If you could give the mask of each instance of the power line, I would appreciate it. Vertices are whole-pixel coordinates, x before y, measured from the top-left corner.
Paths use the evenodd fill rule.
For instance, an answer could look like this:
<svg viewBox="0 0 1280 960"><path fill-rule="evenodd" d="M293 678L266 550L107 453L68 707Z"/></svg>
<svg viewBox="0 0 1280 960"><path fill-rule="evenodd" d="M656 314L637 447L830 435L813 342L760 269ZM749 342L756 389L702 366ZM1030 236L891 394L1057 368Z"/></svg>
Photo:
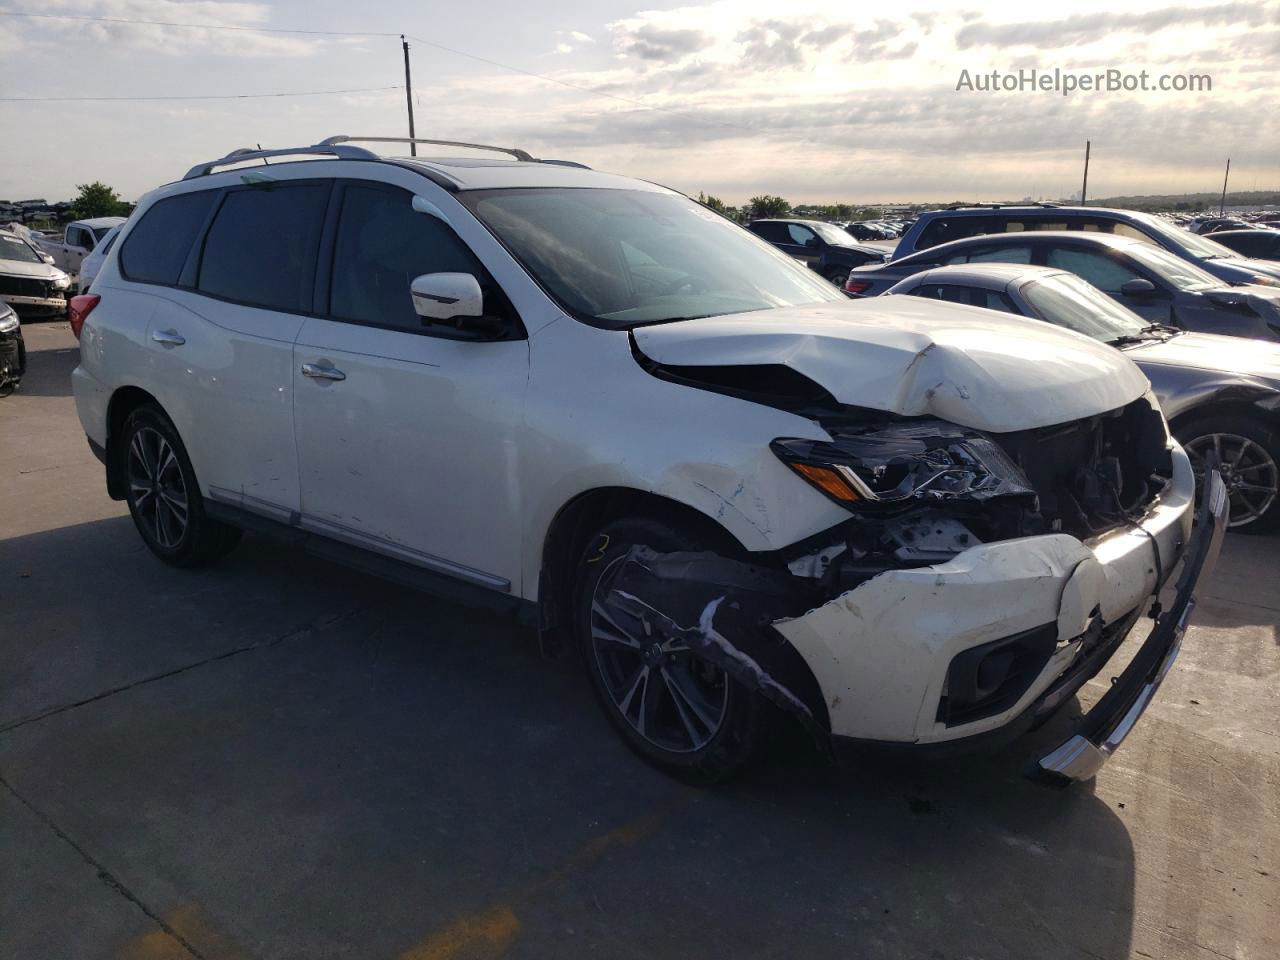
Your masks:
<svg viewBox="0 0 1280 960"><path fill-rule="evenodd" d="M19 11L0 11L0 15L36 19L160 26L173 28L215 30L334 37L406 38L430 47L494 67L562 86L589 95L609 99L638 108L685 118L712 125L754 134L759 132L747 125L707 118L692 111L653 105L636 99L609 93L559 78L539 73L416 36L392 32L311 30L307 29L190 23L158 20L62 14L48 14ZM6 100L33 100L42 98L0 98L0 103ZM76 100L93 98L47 98L51 100ZM161 98L118 98L144 100Z"/></svg>
<svg viewBox="0 0 1280 960"><path fill-rule="evenodd" d="M0 102L130 102L153 101L192 101L320 96L380 92L401 89L401 84L381 87L332 90L237 94L137 96L72 97L53 96L45 97L0 97Z"/></svg>
<svg viewBox="0 0 1280 960"><path fill-rule="evenodd" d="M48 14L19 11L0 11L0 16L6 16L37 19L108 23L132 25L152 25L176 28L322 36L359 37L398 37L399 33L383 32L328 31L291 28L278 28L242 25L204 24L142 19L61 14Z"/></svg>

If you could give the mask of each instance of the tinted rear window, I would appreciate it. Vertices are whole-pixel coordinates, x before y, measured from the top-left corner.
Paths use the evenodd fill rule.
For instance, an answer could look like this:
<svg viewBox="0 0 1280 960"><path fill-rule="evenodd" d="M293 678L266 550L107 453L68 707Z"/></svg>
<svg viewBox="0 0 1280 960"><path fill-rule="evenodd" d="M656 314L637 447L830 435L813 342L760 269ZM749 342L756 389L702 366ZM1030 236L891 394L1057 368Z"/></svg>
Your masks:
<svg viewBox="0 0 1280 960"><path fill-rule="evenodd" d="M330 186L326 183L302 183L229 191L211 223L204 246L197 285L201 292L265 308L291 312L308 312L311 307L316 254Z"/></svg>
<svg viewBox="0 0 1280 960"><path fill-rule="evenodd" d="M927 224L916 243L915 249L921 250L951 241L994 232L993 227L993 218L988 216L957 216L955 217L940 217Z"/></svg>
<svg viewBox="0 0 1280 960"><path fill-rule="evenodd" d="M216 191L199 191L163 199L151 206L128 235L121 249L119 260L121 273L127 280L170 285L176 284L192 243L205 220Z"/></svg>

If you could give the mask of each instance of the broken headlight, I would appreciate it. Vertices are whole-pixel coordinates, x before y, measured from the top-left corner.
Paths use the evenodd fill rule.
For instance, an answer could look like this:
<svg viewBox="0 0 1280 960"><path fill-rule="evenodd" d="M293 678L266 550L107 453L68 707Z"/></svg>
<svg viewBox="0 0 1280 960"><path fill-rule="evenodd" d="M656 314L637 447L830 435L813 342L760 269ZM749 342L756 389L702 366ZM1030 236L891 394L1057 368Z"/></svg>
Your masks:
<svg viewBox="0 0 1280 960"><path fill-rule="evenodd" d="M933 501L952 499L982 499L1010 495L1035 495L1023 471L998 445L986 437L942 421L915 421L856 433L840 434L828 442L800 439L777 439L770 445L775 454L794 471L833 500L844 506L890 504L908 500Z"/></svg>

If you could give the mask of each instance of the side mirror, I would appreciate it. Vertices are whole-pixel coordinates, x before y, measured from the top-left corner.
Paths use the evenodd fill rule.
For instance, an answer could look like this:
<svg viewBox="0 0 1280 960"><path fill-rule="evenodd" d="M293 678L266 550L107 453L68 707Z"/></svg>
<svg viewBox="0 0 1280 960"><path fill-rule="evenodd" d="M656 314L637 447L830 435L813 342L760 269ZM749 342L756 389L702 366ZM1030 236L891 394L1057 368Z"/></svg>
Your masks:
<svg viewBox="0 0 1280 960"><path fill-rule="evenodd" d="M43 252L39 253L40 258L45 264L49 265L53 265L55 261L54 257L50 254Z"/></svg>
<svg viewBox="0 0 1280 960"><path fill-rule="evenodd" d="M483 296L479 283L473 275L468 273L433 273L417 276L411 283L411 294L416 313L425 320L446 321L461 317L479 317L483 315Z"/></svg>
<svg viewBox="0 0 1280 960"><path fill-rule="evenodd" d="M1139 297L1150 296L1156 292L1156 288L1153 283L1145 279L1136 278L1125 282L1122 286L1120 291L1123 295L1131 297Z"/></svg>

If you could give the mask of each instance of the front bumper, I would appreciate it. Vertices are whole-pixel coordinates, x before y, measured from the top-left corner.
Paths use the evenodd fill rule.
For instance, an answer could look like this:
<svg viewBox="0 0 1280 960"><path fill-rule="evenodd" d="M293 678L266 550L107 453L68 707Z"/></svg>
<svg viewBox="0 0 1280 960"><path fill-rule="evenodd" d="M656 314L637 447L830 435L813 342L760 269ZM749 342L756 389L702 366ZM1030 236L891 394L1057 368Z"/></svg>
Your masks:
<svg viewBox="0 0 1280 960"><path fill-rule="evenodd" d="M58 314L66 311L68 302L64 296L54 297L40 297L9 294L2 294L0 299L12 306L16 312L26 315L35 315Z"/></svg>
<svg viewBox="0 0 1280 960"><path fill-rule="evenodd" d="M1093 708L1082 718L1074 735L1039 760L1038 767L1046 775L1065 781L1090 779L1128 735L1153 698L1175 660L1196 604L1195 589L1200 579L1210 574L1217 560L1228 523L1228 500L1226 488L1217 471L1211 472L1197 518L1195 535L1187 552L1171 606L1158 617L1155 627L1130 663Z"/></svg>
<svg viewBox="0 0 1280 960"><path fill-rule="evenodd" d="M939 565L883 573L801 616L773 624L805 658L822 691L833 737L901 744L945 743L1005 729L1048 698L1061 703L1063 682L1095 654L1098 630L1108 627L1116 634L1104 649L1112 651L1186 551L1192 530L1196 478L1184 453L1175 448L1173 480L1140 522L1085 542L1061 533L978 545ZM998 711L967 722L951 723L940 713L952 661L965 651L1028 632L1051 630L1057 640L1046 661L1018 698Z"/></svg>

